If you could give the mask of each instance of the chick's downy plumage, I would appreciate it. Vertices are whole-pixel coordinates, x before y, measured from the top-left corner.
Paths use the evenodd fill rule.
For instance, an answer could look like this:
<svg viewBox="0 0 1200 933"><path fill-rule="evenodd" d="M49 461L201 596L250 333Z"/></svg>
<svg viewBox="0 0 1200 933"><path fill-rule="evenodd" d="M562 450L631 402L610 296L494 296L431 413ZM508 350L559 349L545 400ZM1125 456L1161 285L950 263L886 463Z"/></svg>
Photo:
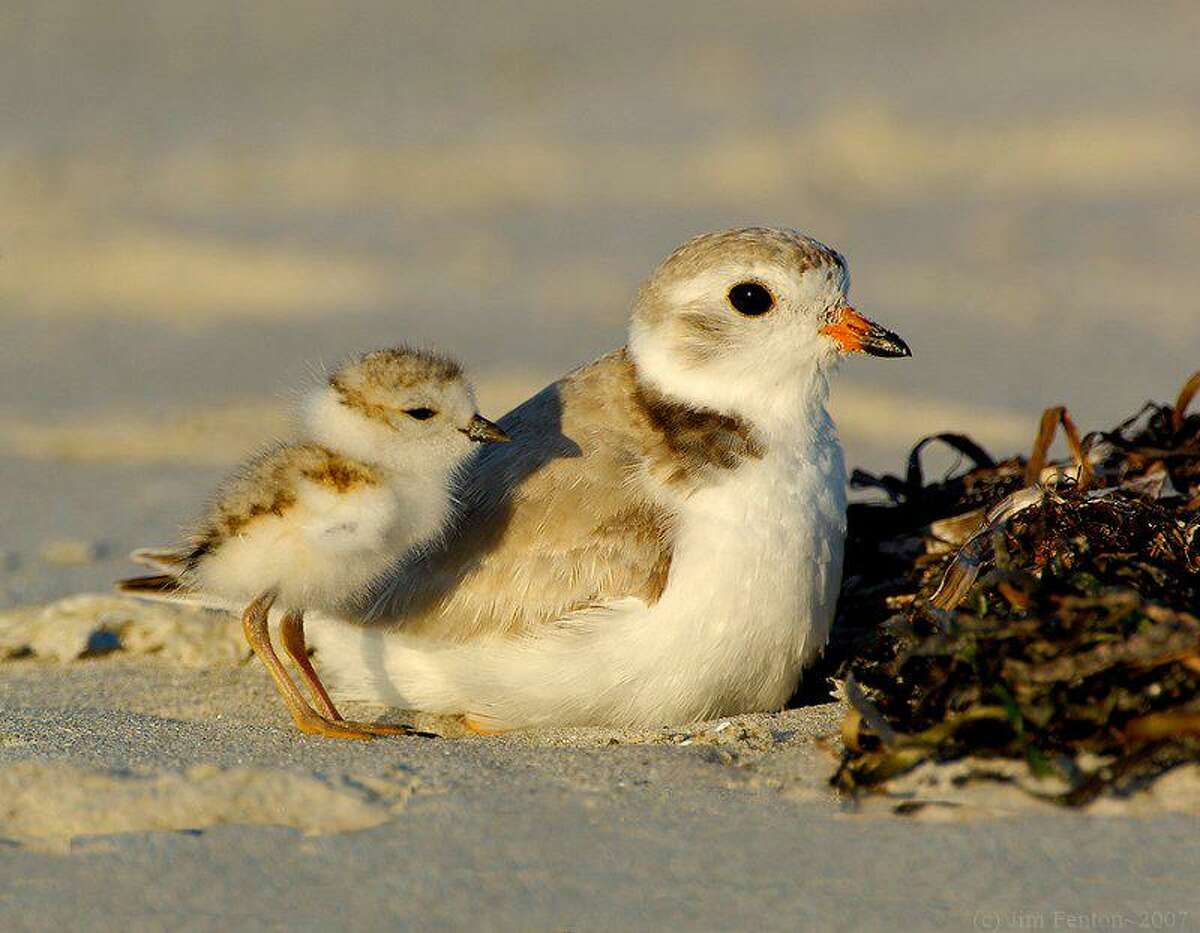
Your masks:
<svg viewBox="0 0 1200 933"><path fill-rule="evenodd" d="M473 449L471 435L480 425L471 388L455 361L428 352L399 348L372 352L334 370L326 384L309 395L302 409L305 439L277 445L244 464L225 482L192 532L179 575L180 586L243 602L273 588L281 606L332 610L351 604L364 586L410 550L437 539L452 509L450 474Z"/></svg>
<svg viewBox="0 0 1200 933"><path fill-rule="evenodd" d="M371 352L341 367L304 402L302 439L273 447L243 465L222 486L180 550L135 554L166 573L122 581L118 588L138 596L246 606L243 619L248 641L271 673L301 730L351 739L393 733L394 728L342 721L307 657L302 623L305 610L349 611L369 600L371 580L437 541L452 515L451 477L477 442L508 440L503 431L477 413L473 393L457 363L440 355L403 348ZM286 649L299 668L322 712L310 708L275 654L267 627L268 611L276 604L285 610L282 629Z"/></svg>

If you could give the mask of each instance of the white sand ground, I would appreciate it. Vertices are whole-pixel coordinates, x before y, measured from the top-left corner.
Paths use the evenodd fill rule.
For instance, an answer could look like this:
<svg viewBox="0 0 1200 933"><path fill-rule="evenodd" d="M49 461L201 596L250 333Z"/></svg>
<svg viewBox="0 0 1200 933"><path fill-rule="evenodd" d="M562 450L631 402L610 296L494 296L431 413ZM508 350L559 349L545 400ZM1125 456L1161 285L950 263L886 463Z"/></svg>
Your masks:
<svg viewBox="0 0 1200 933"><path fill-rule="evenodd" d="M0 662L0 924L5 930L62 928L209 929L229 923L295 929L455 926L494 929L693 928L967 928L1011 914L1139 916L1142 912L1198 910L1194 836L1200 828L1200 774L1180 770L1152 794L1101 802L1086 813L1059 811L1003 784L954 787L952 770L898 781L894 795L853 807L828 788L841 710L837 703L638 733L605 729L550 730L489 738L466 736L455 723L426 717L410 720L447 736L343 743L297 735L259 665L228 656L238 624L230 617L82 596L40 610L0 613L0 653L21 657ZM894 815L897 804L929 801L917 818ZM88 641L117 650L71 660Z"/></svg>

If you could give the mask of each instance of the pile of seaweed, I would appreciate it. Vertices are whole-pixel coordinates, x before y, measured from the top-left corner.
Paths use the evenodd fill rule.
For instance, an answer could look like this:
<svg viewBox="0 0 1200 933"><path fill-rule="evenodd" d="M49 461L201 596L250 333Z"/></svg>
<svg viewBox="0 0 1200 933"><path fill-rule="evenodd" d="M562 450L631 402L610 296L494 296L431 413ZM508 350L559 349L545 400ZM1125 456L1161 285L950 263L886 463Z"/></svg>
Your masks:
<svg viewBox="0 0 1200 933"><path fill-rule="evenodd" d="M851 706L843 727L844 753L833 783L851 794L884 788L888 780L927 761L942 762L968 757L1023 759L1036 777L1056 775L1067 790L1052 797L1065 805L1084 805L1101 794L1139 787L1182 761L1200 760L1200 414L1186 414L1200 388L1200 372L1187 382L1174 405L1150 404L1111 430L1080 436L1065 407L1045 411L1030 456L996 462L966 436L942 435L924 439L911 452L905 477L854 474L852 485L883 491L886 501L851 505L846 577L828 670L843 683ZM928 484L923 477L922 452L932 443L947 444L974 464L967 472ZM1071 449L1071 460L1049 463L1046 457L1060 425Z"/></svg>

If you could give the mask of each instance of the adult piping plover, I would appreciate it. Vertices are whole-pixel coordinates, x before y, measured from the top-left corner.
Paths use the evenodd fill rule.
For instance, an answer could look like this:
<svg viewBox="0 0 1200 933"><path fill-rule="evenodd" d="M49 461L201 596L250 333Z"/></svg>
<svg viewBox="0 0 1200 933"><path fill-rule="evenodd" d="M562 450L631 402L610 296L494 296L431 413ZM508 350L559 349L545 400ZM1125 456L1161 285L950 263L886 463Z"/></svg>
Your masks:
<svg viewBox="0 0 1200 933"><path fill-rule="evenodd" d="M750 228L697 237L679 248L654 271L635 297L627 347L602 357L544 389L501 420L515 443L485 449L472 461L459 491L464 507L438 547L396 571L371 616L314 627L319 661L338 695L406 708L458 714L478 732L548 724L654 725L781 708L826 640L839 590L845 529L845 475L841 448L826 406L829 374L844 355L908 356L906 343L849 307L847 263L837 252L792 230Z"/></svg>
<svg viewBox="0 0 1200 933"><path fill-rule="evenodd" d="M509 440L501 429L478 414L472 391L455 361L430 353L401 348L372 352L338 369L304 404L305 440L276 446L247 463L224 483L185 547L175 551L141 552L134 556L167 572L119 582L124 593L171 599L220 600L244 608L243 623L248 643L270 672L296 724L303 732L346 738L408 733L408 728L344 721L309 662L304 635L304 611L311 609L338 614L353 613L374 580L395 563L437 542L452 513L451 477L476 442ZM313 709L291 679L271 644L267 614L276 603L284 610L281 631L284 647L299 669L320 711Z"/></svg>

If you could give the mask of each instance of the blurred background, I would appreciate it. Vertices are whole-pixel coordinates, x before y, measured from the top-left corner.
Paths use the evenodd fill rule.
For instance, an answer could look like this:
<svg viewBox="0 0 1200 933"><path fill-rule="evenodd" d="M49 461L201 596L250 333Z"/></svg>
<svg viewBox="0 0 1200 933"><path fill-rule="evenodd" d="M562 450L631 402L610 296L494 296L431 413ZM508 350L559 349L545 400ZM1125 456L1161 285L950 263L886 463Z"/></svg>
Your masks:
<svg viewBox="0 0 1200 933"><path fill-rule="evenodd" d="M1193 2L687 2L524 3L4 1L0 23L0 605L108 586L131 546L168 540L229 463L286 424L288 389L348 352L403 340L436 343L460 355L476 375L485 412L497 415L567 369L621 343L630 295L653 264L691 234L745 223L795 226L835 246L850 258L857 307L907 336L916 356L905 362L853 361L842 370L833 402L852 465L899 470L914 439L937 430L966 430L998 455L1028 447L1042 407L1065 401L1083 427L1107 426L1151 397L1165 400L1200 362L1200 64L1200 6Z"/></svg>

